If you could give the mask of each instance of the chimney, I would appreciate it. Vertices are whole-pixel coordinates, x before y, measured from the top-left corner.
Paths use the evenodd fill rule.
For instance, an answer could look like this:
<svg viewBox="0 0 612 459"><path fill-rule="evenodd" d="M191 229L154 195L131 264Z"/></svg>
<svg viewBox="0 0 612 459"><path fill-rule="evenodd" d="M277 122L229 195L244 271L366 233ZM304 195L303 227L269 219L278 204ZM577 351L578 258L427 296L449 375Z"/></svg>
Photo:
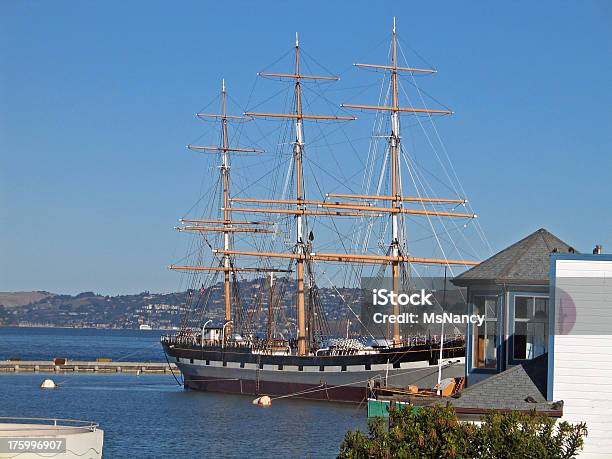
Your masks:
<svg viewBox="0 0 612 459"><path fill-rule="evenodd" d="M593 250L593 254L595 254L600 255L602 252L602 246L598 244L597 244Z"/></svg>

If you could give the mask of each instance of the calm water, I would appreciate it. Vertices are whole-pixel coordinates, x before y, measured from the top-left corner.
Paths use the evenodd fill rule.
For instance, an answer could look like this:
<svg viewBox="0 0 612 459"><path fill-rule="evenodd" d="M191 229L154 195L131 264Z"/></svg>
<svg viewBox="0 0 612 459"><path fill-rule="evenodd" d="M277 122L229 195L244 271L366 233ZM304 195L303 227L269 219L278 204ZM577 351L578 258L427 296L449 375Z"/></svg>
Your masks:
<svg viewBox="0 0 612 459"><path fill-rule="evenodd" d="M111 358L115 360L138 361L165 361L165 357L159 342L161 334L170 333L165 331L82 329L42 328L28 328L6 327L0 329L0 360L16 357L26 360L47 360L56 357L66 357L73 360L94 360L99 357Z"/></svg>
<svg viewBox="0 0 612 459"><path fill-rule="evenodd" d="M317 457L334 457L347 429L366 429L365 409L354 406L283 399L277 400L268 409L252 405L252 397L224 395L182 390L171 375L83 374L0 374L0 405L4 416L63 417L98 421L105 432L104 458L197 457L281 457L286 458ZM103 355L115 358L134 351L135 344L155 341L160 333L101 330L0 329L0 355L14 355L14 343L21 343L22 351L16 354L23 358L45 358L61 354L73 358L93 357ZM63 384L56 390L41 390L38 386L45 376ZM142 355L158 356L158 360L163 359L152 348ZM54 352L56 341L62 345L62 352ZM126 343L125 352L120 352L119 343ZM99 348L109 352L95 352Z"/></svg>

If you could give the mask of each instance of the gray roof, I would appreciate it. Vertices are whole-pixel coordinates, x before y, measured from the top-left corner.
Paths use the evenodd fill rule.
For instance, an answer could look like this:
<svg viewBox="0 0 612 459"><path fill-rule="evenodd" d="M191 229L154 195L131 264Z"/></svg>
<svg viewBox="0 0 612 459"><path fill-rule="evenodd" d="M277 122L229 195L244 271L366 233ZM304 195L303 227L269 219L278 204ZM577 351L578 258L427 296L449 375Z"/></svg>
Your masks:
<svg viewBox="0 0 612 459"><path fill-rule="evenodd" d="M502 372L495 374L480 382L467 387L455 398L449 398L450 403L459 411L463 408L475 409L484 411L489 410L534 410L544 412L558 411L562 407L559 403L547 401L545 397L547 378L547 353L537 358L515 366Z"/></svg>
<svg viewBox="0 0 612 459"><path fill-rule="evenodd" d="M475 384L469 386L457 394L449 397L417 397L407 396L408 401L419 406L445 405L451 404L458 414L473 415L479 415L494 411L533 411L550 416L559 417L563 416L563 401L547 401L546 396L548 354L544 354L536 358L510 368L502 372L491 375L487 378ZM406 401L406 395L399 398Z"/></svg>
<svg viewBox="0 0 612 459"><path fill-rule="evenodd" d="M480 283L522 283L540 285L546 285L549 281L550 254L554 252L568 253L575 250L572 247L545 229L541 228L523 239L510 246L486 260L461 274L453 279L454 284L463 286Z"/></svg>

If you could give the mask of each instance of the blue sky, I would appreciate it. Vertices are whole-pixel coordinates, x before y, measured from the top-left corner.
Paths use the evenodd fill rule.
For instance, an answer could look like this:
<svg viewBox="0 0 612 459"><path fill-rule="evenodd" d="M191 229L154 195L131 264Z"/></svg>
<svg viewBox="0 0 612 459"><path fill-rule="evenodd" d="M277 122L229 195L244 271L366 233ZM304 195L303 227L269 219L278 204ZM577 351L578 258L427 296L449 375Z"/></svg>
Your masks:
<svg viewBox="0 0 612 459"><path fill-rule="evenodd" d="M181 250L173 226L198 196L206 170L199 158L183 148L203 133L192 114L217 96L220 78L227 78L232 97L244 105L251 99L255 73L290 49L296 30L307 53L329 69L344 76L339 85L365 81L348 68L354 60L381 61L384 56L376 45L388 36L392 17L397 15L400 37L440 71L426 88L457 113L438 127L491 245L497 251L543 226L584 252L601 242L606 252L612 251L612 147L612 7L607 1L425 2L303 2L173 2L3 1L0 10L0 291L43 290L74 293L88 289L108 294L176 290L177 276L166 269ZM352 102L373 102L376 96L365 93ZM327 94L341 104L345 93ZM350 151L336 153L349 161Z"/></svg>

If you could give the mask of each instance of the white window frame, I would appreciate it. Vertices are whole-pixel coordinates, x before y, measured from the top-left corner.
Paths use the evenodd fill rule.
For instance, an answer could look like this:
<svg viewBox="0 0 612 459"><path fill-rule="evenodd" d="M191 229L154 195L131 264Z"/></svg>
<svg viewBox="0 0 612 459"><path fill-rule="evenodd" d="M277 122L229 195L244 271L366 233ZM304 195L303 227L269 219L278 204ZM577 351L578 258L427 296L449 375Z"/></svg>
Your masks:
<svg viewBox="0 0 612 459"><path fill-rule="evenodd" d="M527 361L535 358L543 354L541 353L536 356L521 358L515 357L516 347L515 336L517 335L516 330L516 323L528 323L535 318L536 308L536 299L546 299L546 318L541 322L544 326L544 353L548 352L548 335L549 331L547 329L548 317L550 310L550 295L540 294L518 293L513 295L513 301L512 308L513 314L511 318L512 322L512 355L509 355L511 362ZM517 318L516 315L517 310L516 306L518 298L527 298L531 300L531 310L528 309L526 318ZM531 336L527 334L518 336Z"/></svg>

